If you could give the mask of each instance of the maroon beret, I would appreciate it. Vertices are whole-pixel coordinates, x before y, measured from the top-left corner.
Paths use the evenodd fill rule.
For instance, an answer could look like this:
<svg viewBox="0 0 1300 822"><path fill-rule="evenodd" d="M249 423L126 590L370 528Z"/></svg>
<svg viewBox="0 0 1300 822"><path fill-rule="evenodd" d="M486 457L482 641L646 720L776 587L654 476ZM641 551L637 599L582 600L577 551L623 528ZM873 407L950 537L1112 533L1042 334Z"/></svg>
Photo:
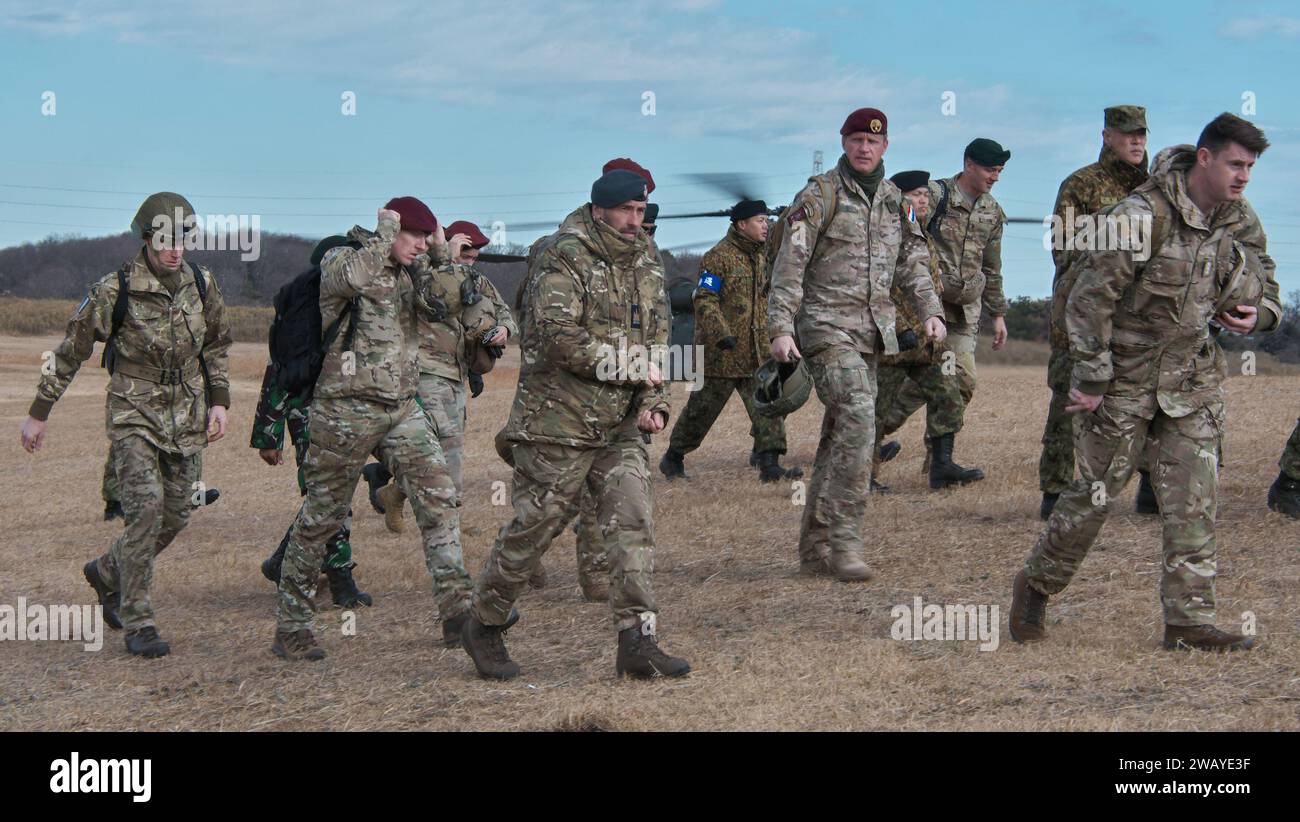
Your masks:
<svg viewBox="0 0 1300 822"><path fill-rule="evenodd" d="M875 108L861 108L849 114L840 130L840 135L845 136L855 132L865 132L873 134L887 135L887 119L884 113Z"/></svg>
<svg viewBox="0 0 1300 822"><path fill-rule="evenodd" d="M633 172L644 178L646 182L647 195L651 193L655 190L655 183L650 172L639 164L629 158L617 158L606 163L602 169L602 174L619 169Z"/></svg>
<svg viewBox="0 0 1300 822"><path fill-rule="evenodd" d="M436 231L438 224L437 219L427 205L415 197L406 196L392 198L383 208L395 211L400 215L400 229L428 233L432 233Z"/></svg>
<svg viewBox="0 0 1300 822"><path fill-rule="evenodd" d="M464 234L470 238L472 248L479 249L487 246L490 242L489 238L481 232L478 226L471 222L463 220L458 220L444 227L444 231L447 239L449 240L458 234Z"/></svg>

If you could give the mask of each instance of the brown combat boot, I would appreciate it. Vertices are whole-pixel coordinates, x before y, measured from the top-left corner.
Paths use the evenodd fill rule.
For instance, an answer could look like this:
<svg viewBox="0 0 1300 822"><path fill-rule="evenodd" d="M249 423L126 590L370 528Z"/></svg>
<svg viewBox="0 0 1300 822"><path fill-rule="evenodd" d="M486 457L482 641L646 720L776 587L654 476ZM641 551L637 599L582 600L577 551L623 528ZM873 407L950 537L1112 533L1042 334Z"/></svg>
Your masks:
<svg viewBox="0 0 1300 822"><path fill-rule="evenodd" d="M520 672L519 666L511 660L504 642L505 626L485 626L471 612L462 629L462 645L471 658L480 676L486 679L507 680L517 677Z"/></svg>
<svg viewBox="0 0 1300 822"><path fill-rule="evenodd" d="M1225 651L1250 650L1255 644L1255 637L1224 632L1212 625L1180 626L1166 625L1163 648L1167 650L1184 650Z"/></svg>
<svg viewBox="0 0 1300 822"><path fill-rule="evenodd" d="M317 645L311 630L303 628L293 632L286 632L277 629L275 640L272 647L272 652L278 657L288 660L297 660L304 659L314 661L318 661L325 658L326 654L323 648Z"/></svg>
<svg viewBox="0 0 1300 822"><path fill-rule="evenodd" d="M845 582L864 582L870 580L874 573L859 553L853 552L832 550L825 559L828 570L837 580Z"/></svg>
<svg viewBox="0 0 1300 822"><path fill-rule="evenodd" d="M377 496L384 508L385 525L390 532L401 534L404 530L404 514L405 495L393 484L389 484L378 490Z"/></svg>
<svg viewBox="0 0 1300 822"><path fill-rule="evenodd" d="M1029 584L1025 571L1021 569L1014 578L1012 603L1008 621L1009 632L1013 640L1020 643L1037 641L1047 638L1044 625L1046 604L1049 596L1039 592Z"/></svg>

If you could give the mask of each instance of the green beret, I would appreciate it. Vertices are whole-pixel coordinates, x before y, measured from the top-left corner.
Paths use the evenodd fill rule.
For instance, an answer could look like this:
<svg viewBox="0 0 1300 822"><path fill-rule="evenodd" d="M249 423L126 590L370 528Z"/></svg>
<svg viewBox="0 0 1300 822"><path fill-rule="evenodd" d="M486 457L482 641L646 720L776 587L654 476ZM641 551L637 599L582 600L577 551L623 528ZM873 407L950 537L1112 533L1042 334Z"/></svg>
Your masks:
<svg viewBox="0 0 1300 822"><path fill-rule="evenodd" d="M992 167L1004 165L1011 156L1011 151L1003 149L1001 145L995 141L987 138L976 138L965 149L964 157L971 160L977 164L986 167Z"/></svg>
<svg viewBox="0 0 1300 822"><path fill-rule="evenodd" d="M591 193L591 203L602 208L613 208L631 200L646 201L648 196L647 185L645 178L634 172L623 169L614 169L601 176L593 185Z"/></svg>
<svg viewBox="0 0 1300 822"><path fill-rule="evenodd" d="M1147 129L1146 112L1145 107L1132 105L1123 105L1104 108L1104 127L1127 133Z"/></svg>

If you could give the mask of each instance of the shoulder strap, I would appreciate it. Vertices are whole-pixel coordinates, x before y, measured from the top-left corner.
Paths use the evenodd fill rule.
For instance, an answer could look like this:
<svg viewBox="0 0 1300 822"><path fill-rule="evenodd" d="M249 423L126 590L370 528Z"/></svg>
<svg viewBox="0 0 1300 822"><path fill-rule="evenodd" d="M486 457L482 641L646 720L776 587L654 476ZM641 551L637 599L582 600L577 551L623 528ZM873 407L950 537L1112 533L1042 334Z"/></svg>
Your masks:
<svg viewBox="0 0 1300 822"><path fill-rule="evenodd" d="M941 196L926 226L928 234L933 235L939 221L946 212L949 200L949 191L946 180L941 179L936 181L941 190Z"/></svg>
<svg viewBox="0 0 1300 822"><path fill-rule="evenodd" d="M823 209L820 231L819 233L824 233L829 227L833 219L837 204L837 190L824 175L818 175L815 179L822 195Z"/></svg>
<svg viewBox="0 0 1300 822"><path fill-rule="evenodd" d="M201 271L197 265L192 265L191 269L203 308L206 309L207 291L207 283Z"/></svg>
<svg viewBox="0 0 1300 822"><path fill-rule="evenodd" d="M1173 218L1173 212L1172 208L1163 195L1151 196L1146 191L1136 191L1146 202L1152 211L1153 219L1150 258L1154 258L1169 235L1170 229L1170 222Z"/></svg>
<svg viewBox="0 0 1300 822"><path fill-rule="evenodd" d="M110 332L101 357L101 367L108 368L111 373L114 359L115 339L124 320L128 309L128 295L129 291L128 278L128 270L129 262L116 271L119 289L115 299L112 315Z"/></svg>

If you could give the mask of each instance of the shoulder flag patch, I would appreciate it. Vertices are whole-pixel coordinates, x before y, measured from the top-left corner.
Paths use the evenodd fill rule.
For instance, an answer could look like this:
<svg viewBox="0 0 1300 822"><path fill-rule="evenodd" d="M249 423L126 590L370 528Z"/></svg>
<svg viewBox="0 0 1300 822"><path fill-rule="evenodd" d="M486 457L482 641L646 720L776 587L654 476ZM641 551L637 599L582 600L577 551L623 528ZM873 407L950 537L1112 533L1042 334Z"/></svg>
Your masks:
<svg viewBox="0 0 1300 822"><path fill-rule="evenodd" d="M697 289L712 292L716 294L720 293L722 284L720 276L714 274L707 270L702 271L698 282Z"/></svg>
<svg viewBox="0 0 1300 822"><path fill-rule="evenodd" d="M915 211L914 206L909 204L908 211L908 222L916 222L916 215Z"/></svg>
<svg viewBox="0 0 1300 822"><path fill-rule="evenodd" d="M790 226L797 222L807 218L807 213L806 208L802 206L791 211L787 216L787 221Z"/></svg>

